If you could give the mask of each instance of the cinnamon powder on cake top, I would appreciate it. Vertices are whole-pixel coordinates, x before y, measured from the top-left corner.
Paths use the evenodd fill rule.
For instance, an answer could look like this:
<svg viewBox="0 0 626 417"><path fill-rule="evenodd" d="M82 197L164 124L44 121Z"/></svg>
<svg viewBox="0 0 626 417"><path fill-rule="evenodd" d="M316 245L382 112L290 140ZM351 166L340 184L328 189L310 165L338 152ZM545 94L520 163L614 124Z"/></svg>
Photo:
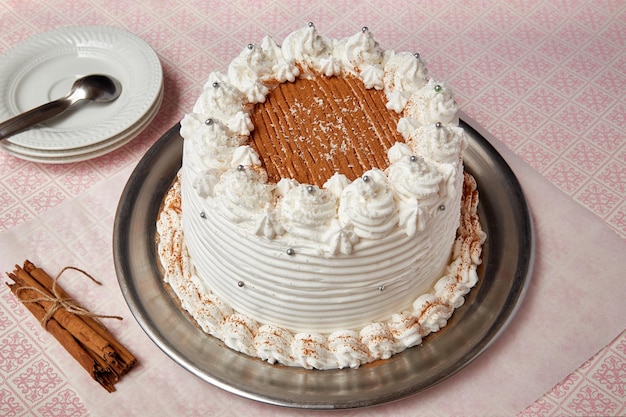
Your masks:
<svg viewBox="0 0 626 417"><path fill-rule="evenodd" d="M254 106L251 116L255 128L251 135L249 144L258 154L271 182L277 183L281 178L291 178L305 184L312 184L320 187L337 171L352 181L368 170L374 168L384 169L388 167L387 150L397 142L404 142L403 138L397 131L397 125L400 115L387 109L385 93L381 90L367 89L360 80L353 76L339 77L326 77L320 76L313 79L298 79L292 83L282 83L270 92L265 101Z"/></svg>

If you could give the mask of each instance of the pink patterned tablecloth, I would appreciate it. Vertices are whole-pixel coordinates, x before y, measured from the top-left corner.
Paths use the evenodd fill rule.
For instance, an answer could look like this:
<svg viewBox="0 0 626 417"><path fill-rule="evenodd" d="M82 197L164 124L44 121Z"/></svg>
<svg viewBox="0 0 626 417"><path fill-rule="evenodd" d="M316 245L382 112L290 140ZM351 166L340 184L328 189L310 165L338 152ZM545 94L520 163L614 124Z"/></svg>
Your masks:
<svg viewBox="0 0 626 417"><path fill-rule="evenodd" d="M110 247L115 204L132 169L150 146L191 108L210 70L222 70L247 43L259 41L266 33L278 40L312 20L323 34L337 38L349 36L367 25L384 48L420 52L428 63L430 75L451 85L463 110L496 138L494 143L514 169L529 196L538 230L538 283L546 282L541 274L562 267L587 271L596 258L592 248L576 251L576 243L559 241L555 236L583 236L607 253L626 255L626 3L622 0L514 0L400 1L342 2L230 1L173 0L129 1L0 0L0 53L35 34L64 25L107 25L122 28L143 38L158 54L164 70L165 97L157 117L136 139L112 153L85 162L51 165L28 162L0 152L0 267L7 271L27 257L53 274L68 263L77 264L105 281L105 289L67 278L83 303L111 314L124 313L125 321L109 326L140 358L140 365L121 382L116 393L107 394L80 371L4 286L0 291L0 416L75 416L122 415L141 408L146 414L187 415L290 415L296 412L243 399L206 384L169 361L137 327L116 285ZM626 415L626 342L624 308L618 305L603 319L609 329L593 344L585 340L587 334L568 333L553 356L557 362L569 355L571 363L556 371L546 363L546 376L501 370L508 380L524 374L529 383L543 378L548 386L524 398L511 391L493 402L496 406L453 395L463 392L463 374L481 376L481 366L488 368L516 348L505 340L441 386L393 404L362 410L365 415L434 415L427 399L445 395L457 408L438 408L442 415ZM583 279L611 288L615 300L626 297L623 270L612 268L606 274L596 271ZM532 289L512 326L511 333L523 332L523 321L543 307ZM172 398L125 395L140 390L157 393L172 392ZM577 259L551 257L561 249L576 255ZM581 301L595 295L582 293L565 295ZM585 302L568 304L568 308L579 309ZM585 223L566 222L569 215Z"/></svg>

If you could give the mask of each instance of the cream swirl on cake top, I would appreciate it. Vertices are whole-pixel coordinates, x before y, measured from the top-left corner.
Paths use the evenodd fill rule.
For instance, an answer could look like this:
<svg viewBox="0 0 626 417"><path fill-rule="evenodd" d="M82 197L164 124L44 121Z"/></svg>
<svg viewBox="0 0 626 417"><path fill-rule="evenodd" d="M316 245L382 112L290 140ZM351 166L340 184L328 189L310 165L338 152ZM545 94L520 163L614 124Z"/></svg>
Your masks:
<svg viewBox="0 0 626 417"><path fill-rule="evenodd" d="M455 174L463 166L459 156L466 143L464 132L458 127L457 106L448 87L427 77L424 61L416 54L383 51L367 28L348 38L335 40L320 36L313 24L287 35L281 47L268 36L258 45L250 44L229 64L228 75L212 72L192 112L181 121L181 135L185 138L195 138L190 158L195 160L191 165L199 193L205 195L220 182L228 182L234 190L240 177L241 185L255 195L254 187L274 193L272 198L265 198L257 202L242 200L241 204L251 213L256 210L260 216L249 215L247 219L235 214L226 216L250 222L250 228L259 230L256 216L294 223L287 217L267 213L281 210L280 199L284 198L272 183L268 183L262 174L254 177L233 175L232 171L242 166L246 168L259 165L253 150L244 143L254 127L249 118L249 104L263 102L277 82L290 82L298 76L307 78L319 73L327 75L343 74L360 77L368 88L383 89L388 99L387 107L404 114L398 124L398 130L404 137L407 146L404 151L441 173L438 202L430 196L427 202L422 198L418 216L415 208L406 208L406 178L414 189L421 180L424 187L432 187L433 176L398 176L396 165L405 166L407 161L388 156L393 161L387 169L375 171L372 178L387 199L385 208L362 193L358 198L350 197L357 185L362 188L363 178L356 180L357 184L343 184L335 217L343 228L350 222L359 239L379 239L393 229L399 218L410 236L423 229L425 220L435 205L444 204L447 196L454 194ZM322 245L328 253L336 252L336 241L328 241L318 232L305 233L302 228L283 224L273 230L298 230L298 236L308 236L314 246ZM315 218L317 207L299 207L301 217ZM230 192L229 203L235 211L238 203L236 195ZM394 175L394 181L389 181L388 175ZM230 140L225 140L223 135L230 135ZM231 146L238 142L237 150ZM217 135L210 130L220 130ZM344 245L343 252L351 245Z"/></svg>

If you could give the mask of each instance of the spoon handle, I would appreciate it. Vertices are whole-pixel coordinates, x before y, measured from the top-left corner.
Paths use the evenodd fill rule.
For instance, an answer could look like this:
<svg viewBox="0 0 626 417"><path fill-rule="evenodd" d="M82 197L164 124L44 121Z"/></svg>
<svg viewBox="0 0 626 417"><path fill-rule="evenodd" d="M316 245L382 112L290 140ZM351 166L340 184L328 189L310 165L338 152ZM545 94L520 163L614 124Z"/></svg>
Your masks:
<svg viewBox="0 0 626 417"><path fill-rule="evenodd" d="M66 99L59 99L47 103L27 111L16 116L1 123L0 124L0 140L21 132L35 125L58 115L64 111L70 106L72 102Z"/></svg>

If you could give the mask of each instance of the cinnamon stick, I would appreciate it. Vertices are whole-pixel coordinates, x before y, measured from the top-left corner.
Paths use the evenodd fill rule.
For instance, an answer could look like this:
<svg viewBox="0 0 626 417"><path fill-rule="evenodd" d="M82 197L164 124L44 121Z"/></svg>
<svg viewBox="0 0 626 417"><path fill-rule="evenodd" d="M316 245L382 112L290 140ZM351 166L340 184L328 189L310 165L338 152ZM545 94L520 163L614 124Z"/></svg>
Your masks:
<svg viewBox="0 0 626 417"><path fill-rule="evenodd" d="M109 370L101 366L96 359L89 354L80 343L78 343L74 337L54 319L50 319L46 324L46 329L85 370L109 392L115 391L114 385L115 375ZM36 303L24 303L24 306L40 321L45 317L46 313L45 309ZM16 293L18 288L21 287L17 284L7 284L12 293L19 299L19 297ZM9 277L13 279L10 273Z"/></svg>
<svg viewBox="0 0 626 417"><path fill-rule="evenodd" d="M115 363L115 352L106 340L99 335L84 322L81 317L68 312L67 310L60 308L53 313L52 317L62 326L66 329L81 343L112 363ZM25 301L41 300L42 292L50 297L54 297L52 293L42 286L30 275L23 268L17 267L14 272L24 290L19 292L20 300ZM55 308L55 302L42 300L38 302L47 312Z"/></svg>
<svg viewBox="0 0 626 417"><path fill-rule="evenodd" d="M8 285L13 293L43 325L98 383L110 392L115 391L114 384L118 381L120 376L128 372L136 362L136 358L89 312L74 302L64 290L57 284L58 277L53 279L41 269L27 260L22 268L16 265L15 270L7 275L14 283Z"/></svg>
<svg viewBox="0 0 626 417"><path fill-rule="evenodd" d="M119 363L124 365L117 371L121 375L129 371L132 366L136 363L136 359L132 353L121 344L106 328L102 323L95 318L90 316L79 316L82 320L98 334L106 340L118 355L120 360ZM28 260L24 264L24 270L49 292L52 293L52 288L54 284L54 280L42 269L37 267ZM56 291L60 298L71 298L57 283Z"/></svg>

